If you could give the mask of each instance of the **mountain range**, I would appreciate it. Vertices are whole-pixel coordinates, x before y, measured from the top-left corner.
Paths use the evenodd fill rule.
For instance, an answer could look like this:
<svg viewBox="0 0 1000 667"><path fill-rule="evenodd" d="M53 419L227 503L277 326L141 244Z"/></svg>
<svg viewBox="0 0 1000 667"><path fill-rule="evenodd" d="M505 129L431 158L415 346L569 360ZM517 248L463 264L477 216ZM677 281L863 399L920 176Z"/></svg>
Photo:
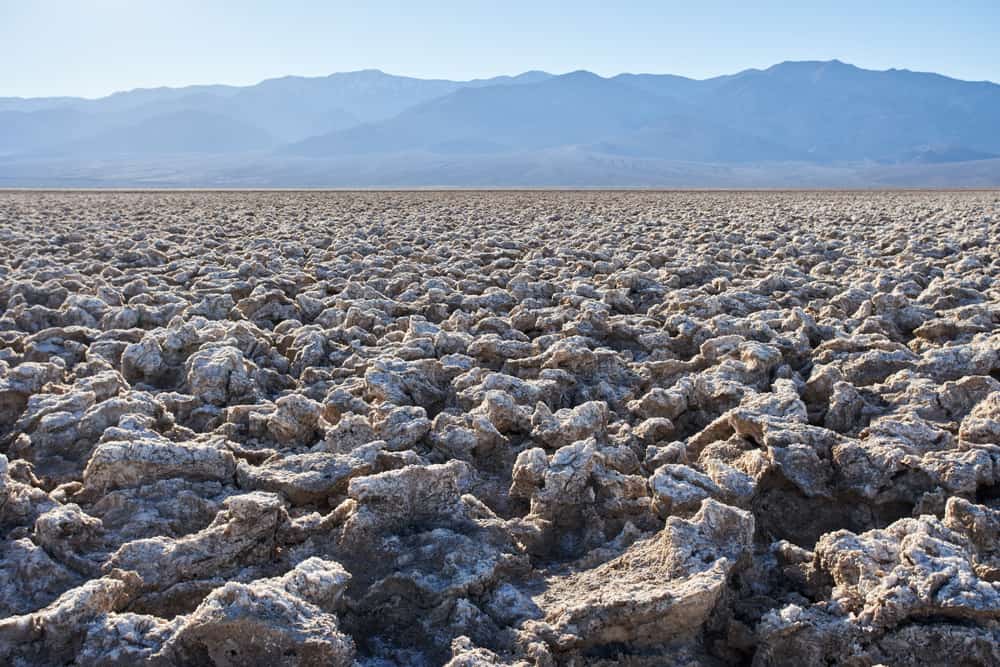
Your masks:
<svg viewBox="0 0 1000 667"><path fill-rule="evenodd" d="M852 187L860 185L1000 186L1000 85L903 70L872 71L834 60L784 63L703 80L665 74L622 74L606 78L583 70L560 75L541 72L467 81L400 77L372 69L311 78L288 76L245 87L217 85L132 90L100 98L0 98L0 186L319 186L340 187L417 186L799 186Z"/></svg>

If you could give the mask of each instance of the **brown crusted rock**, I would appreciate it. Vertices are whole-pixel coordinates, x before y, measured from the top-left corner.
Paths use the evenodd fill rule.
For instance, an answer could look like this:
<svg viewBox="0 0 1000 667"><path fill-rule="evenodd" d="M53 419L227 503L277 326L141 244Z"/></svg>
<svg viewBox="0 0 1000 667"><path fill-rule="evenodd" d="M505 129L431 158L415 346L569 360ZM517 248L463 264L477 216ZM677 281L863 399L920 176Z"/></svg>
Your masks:
<svg viewBox="0 0 1000 667"><path fill-rule="evenodd" d="M974 549L976 571L979 576L990 581L996 581L1000 572L1000 540L996 540L1000 532L1000 510L973 503L958 497L948 498L945 511L944 523L947 527L969 539Z"/></svg>
<svg viewBox="0 0 1000 667"><path fill-rule="evenodd" d="M916 367L917 372L936 381L941 383L975 375L984 376L989 375L1000 368L1000 334L980 334L973 338L972 342L962 345L957 345L929 350L923 355Z"/></svg>
<svg viewBox="0 0 1000 667"><path fill-rule="evenodd" d="M512 482L509 492L512 497L530 498L544 480L549 462L545 451L541 448L536 447L521 452L515 461L512 473Z"/></svg>
<svg viewBox="0 0 1000 667"><path fill-rule="evenodd" d="M654 446L658 443L664 441L670 441L676 429L675 425L668 419L664 417L653 417L645 420L635 428L633 432L637 438L647 446Z"/></svg>
<svg viewBox="0 0 1000 667"><path fill-rule="evenodd" d="M209 480L229 482L234 479L236 464L233 454L223 447L221 443L173 442L153 432L147 431L129 432L131 439L102 442L92 453L83 474L84 487L93 493L103 493L112 489L143 485L157 480L179 477L196 481Z"/></svg>
<svg viewBox="0 0 1000 667"><path fill-rule="evenodd" d="M0 375L0 424L13 424L25 408L31 395L39 393L49 383L57 382L63 379L66 369L66 365L63 359L57 359L49 363L33 362L21 363Z"/></svg>
<svg viewBox="0 0 1000 667"><path fill-rule="evenodd" d="M560 554L564 557L581 554L588 549L595 548L620 531L630 522L650 524L649 506L650 502L646 479L634 473L638 470L638 460L630 449L616 447L600 448L592 437L561 448L547 458L541 448L534 448L521 453L514 465L510 495L515 498L530 498L530 511L526 516L510 520L510 528L524 547L536 555Z"/></svg>
<svg viewBox="0 0 1000 667"><path fill-rule="evenodd" d="M85 513L78 505L70 503L65 505L58 505L39 516L34 525L34 540L60 561L76 571L92 575L99 573L99 564L85 556L98 545L103 526L101 520Z"/></svg>
<svg viewBox="0 0 1000 667"><path fill-rule="evenodd" d="M965 537L950 530L938 520L931 517L903 519L886 528L856 535L843 530L825 535L816 546L816 562L835 582L833 595L845 608L856 612L861 622L883 628L896 626L911 618L931 616L983 621L1000 618L1000 584L982 579L976 574L973 550Z"/></svg>
<svg viewBox="0 0 1000 667"><path fill-rule="evenodd" d="M379 454L382 450L382 443L374 442L353 449L349 454L334 454L319 452L284 456L276 455L259 466L253 466L241 461L237 470L237 482L242 489L280 492L294 505L318 503L345 494L350 480L373 472Z"/></svg>
<svg viewBox="0 0 1000 667"><path fill-rule="evenodd" d="M158 537L128 542L116 551L105 565L105 570L115 567L139 572L144 591L161 591L178 582L210 577L257 562L267 562L273 557L277 530L288 520L281 499L273 493L254 492L227 498L223 503L224 509L206 529L180 539Z"/></svg>
<svg viewBox="0 0 1000 667"><path fill-rule="evenodd" d="M499 433L504 434L528 432L531 427L531 412L526 408L518 404L510 393L502 390L489 390L484 393L482 404L471 413L475 416L480 415L485 417Z"/></svg>
<svg viewBox="0 0 1000 667"><path fill-rule="evenodd" d="M733 572L749 555L754 529L753 516L747 512L706 499L698 512L689 521L671 516L661 534L637 542L618 557L594 569L550 580L547 590L535 600L545 613L545 621L534 629L560 650L614 644L636 646L662 644L673 640L694 638L712 615Z"/></svg>
<svg viewBox="0 0 1000 667"><path fill-rule="evenodd" d="M657 468L664 464L671 463L688 463L687 450L685 444L679 441L674 441L665 445L659 446L652 445L647 447L644 456L643 466L647 471L652 472Z"/></svg>
<svg viewBox="0 0 1000 667"><path fill-rule="evenodd" d="M532 427L531 435L534 440L551 449L557 449L581 440L593 437L602 438L609 418L609 411L606 403L599 401L590 401L571 409L558 410L554 415L543 402L539 402L531 419Z"/></svg>
<svg viewBox="0 0 1000 667"><path fill-rule="evenodd" d="M838 382L833 385L833 390L824 419L823 425L829 429L841 433L846 433L856 429L862 425L861 420L865 406L861 395L854 386L846 382Z"/></svg>
<svg viewBox="0 0 1000 667"><path fill-rule="evenodd" d="M686 465L666 464L657 469L649 481L653 502L653 509L663 518L676 514L684 513L699 507L705 498L721 496L722 491L710 477Z"/></svg>
<svg viewBox="0 0 1000 667"><path fill-rule="evenodd" d="M8 664L63 664L72 660L84 637L88 624L109 612L119 610L129 602L137 591L140 583L134 573L114 571L103 577L91 580L65 593L45 608L33 613L0 620L0 658Z"/></svg>
<svg viewBox="0 0 1000 667"><path fill-rule="evenodd" d="M378 439L373 427L365 416L351 412L344 413L334 426L326 428L323 442L319 446L326 451L337 453L348 454L355 449Z"/></svg>
<svg viewBox="0 0 1000 667"><path fill-rule="evenodd" d="M527 560L517 551L503 521L473 496L462 494L472 469L463 462L453 461L445 465L409 466L401 469L351 480L345 511L349 513L341 529L338 545L350 557L345 562L357 576L351 607L358 615L353 626L370 644L375 638L391 636L395 642L401 637L412 646L420 646L441 662L451 640L465 625L445 623L443 618L429 622L441 628L432 633L423 625L440 614L451 617L456 605L463 606L461 598L480 594L507 577L524 574ZM479 616L473 605L465 610Z"/></svg>
<svg viewBox="0 0 1000 667"><path fill-rule="evenodd" d="M443 412L434 419L428 439L434 449L446 457L469 461L478 457L486 457L509 442L485 416L465 414L460 417Z"/></svg>
<svg viewBox="0 0 1000 667"><path fill-rule="evenodd" d="M688 389L689 385L670 389L654 388L641 398L628 404L630 411L645 418L665 418L669 420L674 420L688 409L690 392L693 388Z"/></svg>
<svg viewBox="0 0 1000 667"><path fill-rule="evenodd" d="M158 340L155 336L148 334L140 341L129 345L124 349L121 359L121 368L122 374L129 382L144 381L154 381L167 370L163 355L163 351Z"/></svg>
<svg viewBox="0 0 1000 667"><path fill-rule="evenodd" d="M40 489L10 477L10 465L6 456L0 454L0 530L15 526L32 525L38 516L53 508L57 504L49 495Z"/></svg>
<svg viewBox="0 0 1000 667"><path fill-rule="evenodd" d="M452 642L451 647L452 657L445 665L445 667L480 667L501 666L507 664L495 653L487 649L476 647L469 637L461 636Z"/></svg>
<svg viewBox="0 0 1000 667"><path fill-rule="evenodd" d="M367 414L370 408L365 402L342 387L337 387L329 392L323 400L324 408L324 417L326 421L332 424L337 424L343 415L350 413L356 413L360 415Z"/></svg>
<svg viewBox="0 0 1000 667"><path fill-rule="evenodd" d="M163 646L175 633L187 617L178 616L168 621L154 616L126 612L116 613L112 612L97 618L88 626L86 636L75 658L75 663L85 667L129 667L136 664L167 667L176 662L162 653Z"/></svg>
<svg viewBox="0 0 1000 667"><path fill-rule="evenodd" d="M468 344L466 352L469 356L476 357L488 365L498 366L508 359L522 359L532 354L532 345L527 341L504 339L496 334L487 334L474 339Z"/></svg>
<svg viewBox="0 0 1000 667"><path fill-rule="evenodd" d="M221 508L222 501L234 492L233 488L217 482L195 482L181 478L172 478L146 483L140 486L115 490L103 494L87 508L89 513L101 519L108 537L117 545L132 540L158 536L177 537L196 532L209 525Z"/></svg>
<svg viewBox="0 0 1000 667"><path fill-rule="evenodd" d="M431 410L440 405L446 396L439 384L440 363L436 360L420 360L409 362L387 358L377 358L365 373L364 377L367 393L378 400L396 405L415 405Z"/></svg>
<svg viewBox="0 0 1000 667"><path fill-rule="evenodd" d="M346 666L352 664L355 650L353 640L341 631L334 609L351 577L338 563L310 557L281 578L258 580L248 584L230 582L212 592L179 626L160 652L180 664L208 663L219 666L264 665L314 666Z"/></svg>
<svg viewBox="0 0 1000 667"><path fill-rule="evenodd" d="M870 625L868 616L851 614L838 601L824 602L806 607L793 603L768 612L757 627L759 642L753 665L768 667L793 663L809 664L827 662L831 656L837 656L837 664L890 664L916 667L928 664L951 664L959 654L967 664L986 665L995 663L1000 656L1000 631L992 624L985 627L932 614L917 616L917 622L905 621L898 625ZM933 595L933 589L942 584L947 587L946 579L954 573L945 570L927 593ZM897 573L882 574L895 584ZM968 602L974 602L974 594Z"/></svg>
<svg viewBox="0 0 1000 667"><path fill-rule="evenodd" d="M242 353L239 349L231 346L204 347L192 355L187 361L186 370L188 392L206 403L222 406L245 400L253 401L255 397L256 385Z"/></svg>
<svg viewBox="0 0 1000 667"><path fill-rule="evenodd" d="M278 409L267 417L267 429L270 434L279 444L291 446L311 444L318 434L323 409L321 404L306 397L298 394L292 394L278 399L275 404Z"/></svg>
<svg viewBox="0 0 1000 667"><path fill-rule="evenodd" d="M15 540L10 540L0 547L0 600L0 616L5 617L29 613L43 607L51 602L62 593L80 582L80 575L55 560L42 548L26 537Z"/></svg>
<svg viewBox="0 0 1000 667"><path fill-rule="evenodd" d="M494 391L506 392L517 405L536 405L539 401L545 401L551 391L559 386L557 382L549 380L525 380L505 373L487 372L479 366L466 371L453 380L452 385L456 391L459 402L464 408L472 408L482 403L487 392Z"/></svg>
<svg viewBox="0 0 1000 667"><path fill-rule="evenodd" d="M987 396L975 406L961 424L959 435L961 439L974 443L991 444L1000 444L1000 391L995 391Z"/></svg>
<svg viewBox="0 0 1000 667"><path fill-rule="evenodd" d="M374 426L379 440L385 441L387 449L398 451L412 448L419 441L430 432L432 425L424 408L416 406L405 406L392 409L384 418Z"/></svg>
<svg viewBox="0 0 1000 667"><path fill-rule="evenodd" d="M550 457L544 474L544 485L532 495L531 513L548 518L555 518L562 508L588 504L594 501L594 491L589 485L591 474L598 462L596 441L589 439L562 447Z"/></svg>
<svg viewBox="0 0 1000 667"><path fill-rule="evenodd" d="M461 500L462 488L467 482L471 471L468 465L457 460L447 464L424 466L407 466L401 469L352 479L349 484L348 491L349 498L357 504L358 511L352 521L384 527L395 526L438 520L446 522L461 521L464 514ZM351 532L349 522L347 532Z"/></svg>

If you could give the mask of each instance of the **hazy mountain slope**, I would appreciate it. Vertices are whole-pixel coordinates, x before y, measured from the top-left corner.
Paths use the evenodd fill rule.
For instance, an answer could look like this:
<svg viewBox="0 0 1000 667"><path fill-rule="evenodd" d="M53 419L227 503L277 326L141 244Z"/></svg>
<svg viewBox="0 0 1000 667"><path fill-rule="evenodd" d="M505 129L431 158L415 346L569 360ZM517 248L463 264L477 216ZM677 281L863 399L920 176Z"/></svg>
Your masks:
<svg viewBox="0 0 1000 667"><path fill-rule="evenodd" d="M959 81L938 75L896 70L881 72L862 69L836 61L826 62L787 62L762 71L751 70L719 80L708 80L694 92L692 102L708 120L807 151L820 161L886 159L928 145L944 145L993 153L1000 152L1000 134L996 130L1000 117L1000 88L997 84Z"/></svg>
<svg viewBox="0 0 1000 667"><path fill-rule="evenodd" d="M639 74L623 73L612 78L614 80L655 95L669 98L690 103L705 86L708 81L691 79L686 77L668 74Z"/></svg>
<svg viewBox="0 0 1000 667"><path fill-rule="evenodd" d="M98 134L114 126L132 126L162 115L181 112L203 112L205 120L220 115L230 116L234 122L258 127L282 142L293 142L312 136L392 117L404 110L463 88L537 83L552 75L536 71L518 75L468 81L428 80L390 75L376 69L317 77L285 77L265 80L255 85L243 87L215 85L141 89L121 92L97 99L62 97L30 99L0 97L0 113L18 113L22 116L1 116L8 126L0 129L0 154L15 152L49 151L59 144ZM210 126L199 130L192 130L192 136L212 130ZM35 127L48 128L48 132L36 131ZM200 116L189 116L193 123Z"/></svg>
<svg viewBox="0 0 1000 667"><path fill-rule="evenodd" d="M1000 85L953 80L937 75L900 71L875 72L834 61L784 63L765 70L748 70L738 74L700 81L668 75L628 74L606 79L582 71L519 87L491 86L461 90L404 111L391 119L307 139L288 148L288 153L321 157L402 150L430 150L446 154L504 152L584 143L606 153L698 161L743 162L798 159L826 163L850 161L904 161L935 147L940 159L985 158L1000 151L1000 134L992 130L1000 119Z"/></svg>
<svg viewBox="0 0 1000 667"><path fill-rule="evenodd" d="M112 115L103 116L65 108L54 108L34 111L0 111L0 155L20 154L38 152L50 147L77 141L102 131L114 124L117 119Z"/></svg>
<svg viewBox="0 0 1000 667"><path fill-rule="evenodd" d="M365 122L374 122L394 116L409 108L466 87L478 87L502 84L530 83L551 76L541 72L530 72L519 76L461 82L442 80L427 80L389 75L377 70L367 70L318 78L290 77L269 80L241 90L213 107L217 111L262 128L286 142L292 142L316 135L344 129Z"/></svg>
<svg viewBox="0 0 1000 667"><path fill-rule="evenodd" d="M71 106L76 103L83 101L82 98L68 97L47 97L33 98L11 97L0 97L0 112L14 111L23 112L31 112Z"/></svg>
<svg viewBox="0 0 1000 667"><path fill-rule="evenodd" d="M136 114L154 112L158 115L170 111L196 111L227 116L246 124L255 126L267 132L283 143L295 141L314 134L354 126L360 122L356 116L302 87L288 85L279 91L251 88L230 96L220 97L198 95L179 99L166 105L152 105L136 110Z"/></svg>
<svg viewBox="0 0 1000 667"><path fill-rule="evenodd" d="M513 85L538 83L552 78L558 76L547 72L539 70L531 70L514 76L504 75L488 78L475 79L463 82L463 87L481 87L497 85L505 85L509 84Z"/></svg>
<svg viewBox="0 0 1000 667"><path fill-rule="evenodd" d="M179 99L200 95L216 97L222 97L234 94L239 91L240 87L223 85L190 85L192 86L143 88L117 92L100 98L60 97L34 98L0 98L0 110L36 111L46 109L70 109L91 113L112 113L125 112L149 105L166 105Z"/></svg>
<svg viewBox="0 0 1000 667"><path fill-rule="evenodd" d="M91 137L54 148L53 153L66 156L153 155L168 155L182 153L236 153L272 147L276 142L275 138L261 129L223 115L199 111L176 111L144 119L133 124L111 128Z"/></svg>
<svg viewBox="0 0 1000 667"><path fill-rule="evenodd" d="M589 145L590 149L602 153L626 156L702 162L737 163L770 161L809 160L808 152L788 147L766 138L757 137L751 133L712 123L689 113L672 113L639 130Z"/></svg>
<svg viewBox="0 0 1000 667"><path fill-rule="evenodd" d="M444 97L412 108L391 119L309 139L287 148L290 154L322 156L404 150L429 150L444 153L481 153L526 150L584 143L634 132L674 113L666 100L614 80L604 79L588 72L575 72L531 84L488 86L462 89Z"/></svg>

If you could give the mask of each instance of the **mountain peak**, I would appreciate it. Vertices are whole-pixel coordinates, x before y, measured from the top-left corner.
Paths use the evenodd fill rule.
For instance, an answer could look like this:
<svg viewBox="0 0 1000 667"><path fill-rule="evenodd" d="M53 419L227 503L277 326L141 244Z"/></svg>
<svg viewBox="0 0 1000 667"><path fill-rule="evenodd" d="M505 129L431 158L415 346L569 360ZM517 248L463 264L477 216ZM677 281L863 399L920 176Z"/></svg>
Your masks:
<svg viewBox="0 0 1000 667"><path fill-rule="evenodd" d="M581 69L579 70L575 70L564 74L559 77L563 79L582 80L590 80L594 81L599 80L604 80L603 78L596 74L587 70Z"/></svg>
<svg viewBox="0 0 1000 667"><path fill-rule="evenodd" d="M771 66L764 70L767 72L775 71L802 70L860 70L861 68L837 59L821 60L784 61Z"/></svg>
<svg viewBox="0 0 1000 667"><path fill-rule="evenodd" d="M355 70L340 72L334 72L323 78L330 79L360 79L367 78L371 79L376 78L390 77L394 76L376 68L366 68L368 69Z"/></svg>
<svg viewBox="0 0 1000 667"><path fill-rule="evenodd" d="M553 75L548 72L540 70L529 70L512 77L512 80L520 82L533 82L545 80L553 77Z"/></svg>

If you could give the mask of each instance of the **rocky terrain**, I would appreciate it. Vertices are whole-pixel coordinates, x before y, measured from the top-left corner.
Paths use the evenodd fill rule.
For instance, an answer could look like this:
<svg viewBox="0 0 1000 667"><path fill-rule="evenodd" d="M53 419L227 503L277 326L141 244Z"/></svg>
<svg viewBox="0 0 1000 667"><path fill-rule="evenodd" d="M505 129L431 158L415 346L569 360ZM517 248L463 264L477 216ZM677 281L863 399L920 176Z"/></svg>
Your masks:
<svg viewBox="0 0 1000 667"><path fill-rule="evenodd" d="M8 193L0 198L0 665L539 665L1000 665L1000 193L522 193Z"/></svg>

